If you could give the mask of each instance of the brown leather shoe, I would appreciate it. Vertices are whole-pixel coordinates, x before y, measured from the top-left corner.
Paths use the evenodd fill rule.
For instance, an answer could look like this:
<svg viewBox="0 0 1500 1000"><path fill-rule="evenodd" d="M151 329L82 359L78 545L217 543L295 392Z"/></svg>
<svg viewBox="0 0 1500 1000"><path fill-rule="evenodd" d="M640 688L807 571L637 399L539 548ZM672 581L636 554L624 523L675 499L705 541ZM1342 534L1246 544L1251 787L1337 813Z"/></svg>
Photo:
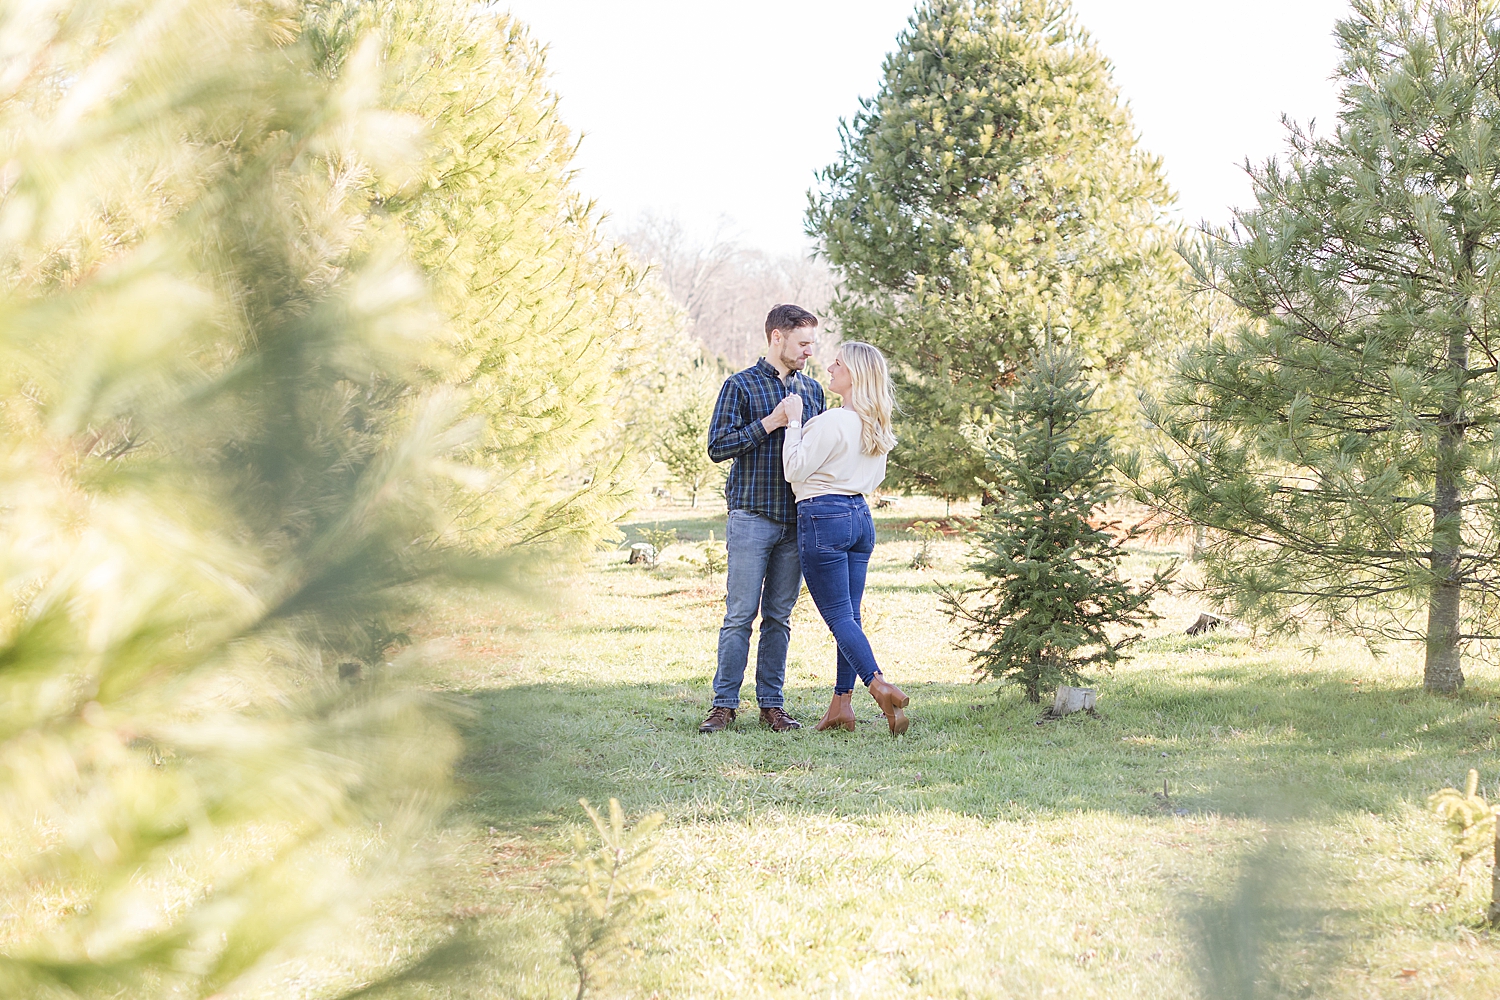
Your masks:
<svg viewBox="0 0 1500 1000"><path fill-rule="evenodd" d="M724 731L733 723L737 716L736 709L719 706L713 706L704 721L699 728L699 733L714 733Z"/></svg>
<svg viewBox="0 0 1500 1000"><path fill-rule="evenodd" d="M763 726L767 726L775 732L785 732L800 729L801 723L789 715L781 707L760 708L760 721Z"/></svg>
<svg viewBox="0 0 1500 1000"><path fill-rule="evenodd" d="M851 732L855 730L856 718L851 702L853 692L842 694L833 694L831 703L824 716L814 727L816 731L835 730L843 730Z"/></svg>
<svg viewBox="0 0 1500 1000"><path fill-rule="evenodd" d="M911 700L898 687L886 681L881 673L877 672L873 677L868 687L871 694L887 718L891 735L896 736L903 734L907 731L909 723L904 710Z"/></svg>

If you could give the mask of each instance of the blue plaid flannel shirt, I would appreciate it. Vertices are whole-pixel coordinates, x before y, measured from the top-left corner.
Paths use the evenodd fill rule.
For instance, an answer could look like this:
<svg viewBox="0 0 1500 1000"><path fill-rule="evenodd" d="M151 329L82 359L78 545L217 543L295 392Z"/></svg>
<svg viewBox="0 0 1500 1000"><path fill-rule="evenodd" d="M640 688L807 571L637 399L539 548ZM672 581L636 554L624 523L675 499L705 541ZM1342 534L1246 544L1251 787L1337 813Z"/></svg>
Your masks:
<svg viewBox="0 0 1500 1000"><path fill-rule="evenodd" d="M756 364L726 379L716 403L709 430L708 452L714 463L735 459L724 489L729 510L746 509L784 524L796 523L795 497L784 475L782 460L784 428L767 434L761 422L791 390L803 397L803 422L823 412L825 405L823 388L816 380L799 372L792 373L785 385L776 369L762 357Z"/></svg>

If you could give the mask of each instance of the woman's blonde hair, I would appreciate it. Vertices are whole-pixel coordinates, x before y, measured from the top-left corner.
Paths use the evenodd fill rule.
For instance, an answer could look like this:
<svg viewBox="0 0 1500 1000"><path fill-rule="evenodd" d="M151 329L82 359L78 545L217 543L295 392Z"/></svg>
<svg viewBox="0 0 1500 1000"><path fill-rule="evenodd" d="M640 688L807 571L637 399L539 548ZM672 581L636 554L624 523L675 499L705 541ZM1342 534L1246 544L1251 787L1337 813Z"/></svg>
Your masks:
<svg viewBox="0 0 1500 1000"><path fill-rule="evenodd" d="M861 443L864 454L874 456L887 454L898 443L892 428L892 416L895 405L894 392L886 359L876 347L864 342L852 341L840 345L839 357L851 376L851 388L843 403L858 415L862 425Z"/></svg>

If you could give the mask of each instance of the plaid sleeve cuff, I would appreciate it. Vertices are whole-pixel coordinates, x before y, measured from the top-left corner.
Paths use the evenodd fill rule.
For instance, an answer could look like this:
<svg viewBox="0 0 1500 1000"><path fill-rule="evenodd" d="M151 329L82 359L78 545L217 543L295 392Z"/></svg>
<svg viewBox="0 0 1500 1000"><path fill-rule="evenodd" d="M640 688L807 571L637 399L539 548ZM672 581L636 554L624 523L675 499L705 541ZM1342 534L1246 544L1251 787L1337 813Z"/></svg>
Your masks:
<svg viewBox="0 0 1500 1000"><path fill-rule="evenodd" d="M750 437L756 446L758 445L769 436L769 432L767 432L762 421L758 419L752 421L747 427Z"/></svg>

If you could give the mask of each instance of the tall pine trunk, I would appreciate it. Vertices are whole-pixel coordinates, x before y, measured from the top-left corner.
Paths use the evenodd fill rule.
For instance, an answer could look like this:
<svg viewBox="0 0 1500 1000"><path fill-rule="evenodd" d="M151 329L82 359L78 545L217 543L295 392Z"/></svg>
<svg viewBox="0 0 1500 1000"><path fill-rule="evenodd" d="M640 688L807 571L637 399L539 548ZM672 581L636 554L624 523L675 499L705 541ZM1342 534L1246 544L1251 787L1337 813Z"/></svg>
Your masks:
<svg viewBox="0 0 1500 1000"><path fill-rule="evenodd" d="M1461 586L1453 577L1457 555L1452 547L1451 532L1439 526L1434 526L1432 568L1436 579L1430 595L1424 674L1424 685L1428 691L1451 693L1462 687L1464 679L1461 666L1459 621L1461 598ZM1446 516L1443 510L1446 495L1449 512L1457 512L1457 491L1454 482L1440 478L1437 514L1441 518Z"/></svg>
<svg viewBox="0 0 1500 1000"><path fill-rule="evenodd" d="M1430 596L1423 686L1431 692L1453 693L1464 684L1461 662L1460 624L1462 591L1459 560L1462 537L1462 485L1461 448L1464 436L1463 391L1467 373L1467 324L1449 333L1448 367L1453 387L1440 416L1442 431L1436 466L1431 566L1434 580Z"/></svg>

